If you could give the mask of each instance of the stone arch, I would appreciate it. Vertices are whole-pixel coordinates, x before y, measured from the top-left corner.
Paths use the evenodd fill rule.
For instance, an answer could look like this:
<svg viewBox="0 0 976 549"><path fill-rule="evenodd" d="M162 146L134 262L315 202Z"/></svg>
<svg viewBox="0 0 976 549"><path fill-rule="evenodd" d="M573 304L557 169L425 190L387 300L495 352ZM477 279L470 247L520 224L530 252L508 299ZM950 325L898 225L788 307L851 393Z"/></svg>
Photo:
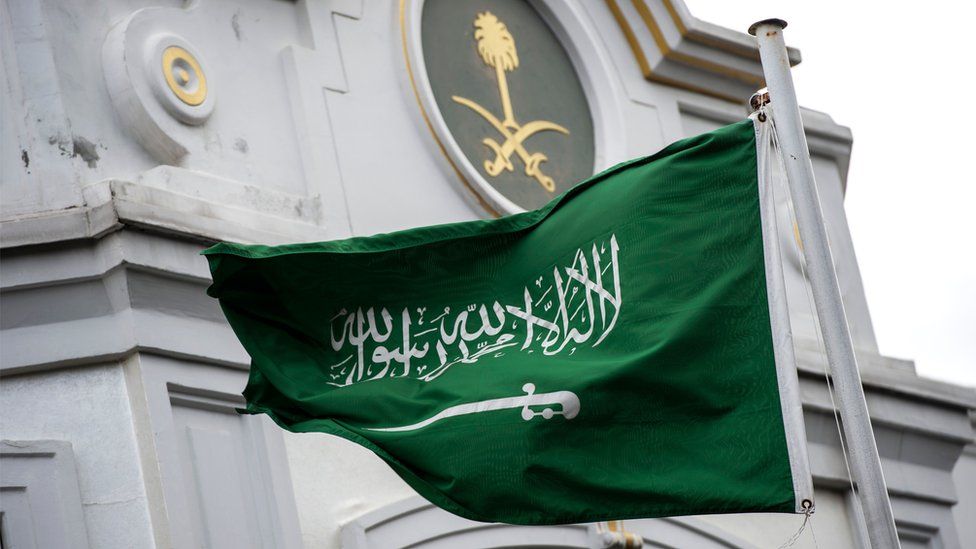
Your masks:
<svg viewBox="0 0 976 549"><path fill-rule="evenodd" d="M345 525L341 531L343 549L385 549L395 547L419 549L466 548L502 549L507 548L586 549L592 546L593 527L584 524L541 526L519 526L504 524L474 522L451 514L418 497L412 497L364 514ZM753 545L740 540L693 517L658 518L626 521L627 530L644 536L644 549L657 548L754 549Z"/></svg>

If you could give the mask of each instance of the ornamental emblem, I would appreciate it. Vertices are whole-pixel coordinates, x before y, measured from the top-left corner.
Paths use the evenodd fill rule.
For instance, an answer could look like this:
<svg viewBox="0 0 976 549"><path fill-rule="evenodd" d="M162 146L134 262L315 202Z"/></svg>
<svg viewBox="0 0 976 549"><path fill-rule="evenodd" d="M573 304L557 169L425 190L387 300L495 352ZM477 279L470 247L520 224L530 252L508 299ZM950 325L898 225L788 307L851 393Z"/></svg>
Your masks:
<svg viewBox="0 0 976 549"><path fill-rule="evenodd" d="M524 144L527 139L537 133L545 131L554 131L568 135L570 130L553 122L542 120L534 120L522 125L515 120L505 72L517 69L519 64L515 41L504 23L489 11L478 15L474 22L478 53L486 65L495 69L499 93L505 119L500 120L485 108L472 100L458 96L451 96L454 101L469 108L486 120L500 133L501 145L495 138L486 138L481 141L495 156L484 161L484 170L492 177L498 176L503 170L513 171L512 155L516 154L522 160L525 175L535 179L549 193L555 192L555 184L552 178L543 173L540 166L549 158L542 152L528 152Z"/></svg>
<svg viewBox="0 0 976 549"><path fill-rule="evenodd" d="M417 76L429 83L429 88L415 89L423 111L430 107L440 116L429 116L428 125L467 193L474 192L478 201L496 215L540 207L594 173L595 156L594 129L588 101L574 63L550 25L556 23L536 10L531 2L504 0L424 0L422 7L405 11L419 15L420 51L423 57L423 72ZM406 39L407 49L416 42Z"/></svg>

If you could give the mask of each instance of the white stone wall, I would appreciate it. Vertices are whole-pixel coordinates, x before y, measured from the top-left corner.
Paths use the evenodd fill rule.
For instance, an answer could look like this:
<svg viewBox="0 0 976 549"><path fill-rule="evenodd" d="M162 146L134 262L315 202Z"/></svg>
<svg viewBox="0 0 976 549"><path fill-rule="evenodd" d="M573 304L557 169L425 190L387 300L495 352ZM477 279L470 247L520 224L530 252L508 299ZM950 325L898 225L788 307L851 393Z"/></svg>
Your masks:
<svg viewBox="0 0 976 549"><path fill-rule="evenodd" d="M142 465L144 453L152 450L139 446L123 364L111 363L3 378L0 384L0 439L16 441L47 440L51 439L69 441L73 451L89 547L95 548L155 547L149 507L160 505L148 496Z"/></svg>
<svg viewBox="0 0 976 549"><path fill-rule="evenodd" d="M953 470L953 479L959 494L959 502L953 509L953 516L959 532L960 543L962 547L969 547L976 546L976 521L971 520L976 514L976 445L970 444L966 449L956 464Z"/></svg>
<svg viewBox="0 0 976 549"><path fill-rule="evenodd" d="M344 439L322 434L289 434L284 435L302 532L302 540L305 548L340 548L340 531L343 525L352 521L367 513L418 495L392 471L388 465L368 450Z"/></svg>
<svg viewBox="0 0 976 549"><path fill-rule="evenodd" d="M8 0L0 4L0 240L3 248L0 317L0 438L62 454L57 465L74 464L76 497L90 547L369 547L388 539L412 539L426 547L515 543L522 535L539 543L577 545L588 536L582 526L524 529L475 525L426 506L378 457L351 443L331 436L284 434L265 418L236 415L249 361L212 299L203 295L210 278L200 250L212 240L272 243L338 238L488 216L454 171L425 121L404 58L420 44L413 22L420 0L350 0L279 2L263 0L157 1ZM898 518L913 538L950 548L976 544L971 524L976 467L971 450L957 459L973 433L966 412L976 406L974 391L918 379L910 362L879 357L843 209L851 133L824 114L806 111L805 118L841 283ZM599 146L596 169L658 150L669 142L743 118L744 105L649 80L609 5L618 5L654 69L712 92L727 90L720 75L690 69L662 56L632 2L539 0L533 3L567 45L590 99ZM844 489L847 481L797 258L785 258L812 461L821 505L811 529L822 547L857 547L858 520ZM635 530L678 547L777 546L799 526L798 516L749 515L634 522ZM173 36L202 59L214 105L199 125L184 124L159 99L159 81L138 61L162 35ZM660 1L647 1L674 47L747 72L758 70L756 61L683 38ZM672 1L688 26L736 48L750 47L747 37L691 19L684 4ZM793 242L788 225L781 239Z"/></svg>

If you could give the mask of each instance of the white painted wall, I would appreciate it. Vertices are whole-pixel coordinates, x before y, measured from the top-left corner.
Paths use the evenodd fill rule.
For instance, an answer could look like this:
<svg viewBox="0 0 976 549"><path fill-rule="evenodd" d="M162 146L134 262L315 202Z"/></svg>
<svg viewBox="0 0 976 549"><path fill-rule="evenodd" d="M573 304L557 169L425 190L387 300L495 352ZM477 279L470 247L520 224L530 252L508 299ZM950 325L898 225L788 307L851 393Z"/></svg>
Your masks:
<svg viewBox="0 0 976 549"><path fill-rule="evenodd" d="M302 540L306 548L340 548L340 530L343 525L367 513L411 497L417 497L416 492L397 476L388 465L371 452L360 446L341 438L322 434L296 434L286 433L285 440L302 534Z"/></svg>
<svg viewBox="0 0 976 549"><path fill-rule="evenodd" d="M953 480L958 489L959 497L959 502L953 509L953 516L958 529L960 542L963 547L976 547L976 522L971 518L976 516L976 445L970 444L956 464L953 470Z"/></svg>
<svg viewBox="0 0 976 549"><path fill-rule="evenodd" d="M0 438L7 440L62 440L70 442L74 453L78 480L90 547L123 549L155 547L149 511L150 502L147 495L128 393L122 365L112 363L2 378L0 385Z"/></svg>

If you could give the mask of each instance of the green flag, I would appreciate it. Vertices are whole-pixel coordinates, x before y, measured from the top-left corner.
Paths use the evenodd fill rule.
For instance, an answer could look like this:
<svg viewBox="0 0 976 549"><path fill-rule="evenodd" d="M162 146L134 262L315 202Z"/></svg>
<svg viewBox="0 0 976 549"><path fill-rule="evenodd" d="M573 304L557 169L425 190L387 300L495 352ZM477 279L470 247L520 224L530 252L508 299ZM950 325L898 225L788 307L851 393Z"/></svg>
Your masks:
<svg viewBox="0 0 976 549"><path fill-rule="evenodd" d="M552 524L646 517L758 511L799 512L802 499L812 499L783 299L769 288L782 287L761 178L765 140L748 120L671 145L653 156L627 162L588 179L540 209L497 219L427 227L365 238L271 247L220 243L205 251L214 277L210 289L253 361L245 394L248 413L264 413L288 431L331 433L367 447L383 459L417 492L444 509L469 519L524 524Z"/></svg>

